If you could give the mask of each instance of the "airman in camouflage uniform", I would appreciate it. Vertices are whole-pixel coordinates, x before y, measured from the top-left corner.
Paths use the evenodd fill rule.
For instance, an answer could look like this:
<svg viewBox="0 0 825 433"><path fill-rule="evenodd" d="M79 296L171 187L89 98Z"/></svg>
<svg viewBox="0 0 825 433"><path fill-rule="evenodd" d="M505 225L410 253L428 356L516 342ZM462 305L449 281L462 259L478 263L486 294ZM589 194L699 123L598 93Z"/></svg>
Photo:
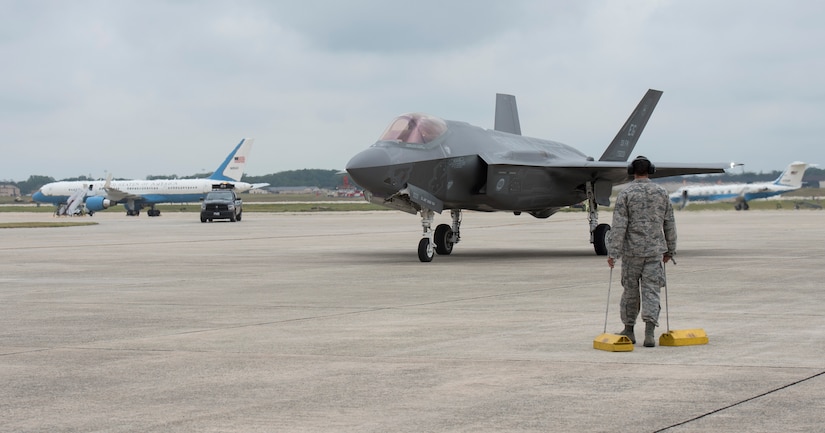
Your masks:
<svg viewBox="0 0 825 433"><path fill-rule="evenodd" d="M660 308L660 290L665 284L663 264L670 260L676 250L676 231L673 210L666 190L650 181L649 175L655 172L655 166L643 156L639 156L628 167L628 172L634 174L634 181L618 194L613 215L613 224L608 237L608 264L612 269L617 259L622 259L622 276L621 280L624 290L620 303L620 317L626 328L619 334L628 336L635 343L634 326L641 307L641 316L646 325L644 347L655 347L653 332L658 323Z"/></svg>

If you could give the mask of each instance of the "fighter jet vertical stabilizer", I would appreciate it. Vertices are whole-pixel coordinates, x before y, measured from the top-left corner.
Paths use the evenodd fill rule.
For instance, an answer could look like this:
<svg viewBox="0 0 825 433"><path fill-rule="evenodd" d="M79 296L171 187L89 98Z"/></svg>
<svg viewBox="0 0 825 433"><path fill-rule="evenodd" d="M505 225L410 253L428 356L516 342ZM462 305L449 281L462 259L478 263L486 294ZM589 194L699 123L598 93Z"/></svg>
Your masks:
<svg viewBox="0 0 825 433"><path fill-rule="evenodd" d="M496 105L494 129L498 131L505 132L517 135L521 135L521 132L519 119L515 96L506 94L496 94Z"/></svg>
<svg viewBox="0 0 825 433"><path fill-rule="evenodd" d="M663 92L662 91L650 89L642 99L625 123L611 143L600 158L599 161L627 161L659 100Z"/></svg>

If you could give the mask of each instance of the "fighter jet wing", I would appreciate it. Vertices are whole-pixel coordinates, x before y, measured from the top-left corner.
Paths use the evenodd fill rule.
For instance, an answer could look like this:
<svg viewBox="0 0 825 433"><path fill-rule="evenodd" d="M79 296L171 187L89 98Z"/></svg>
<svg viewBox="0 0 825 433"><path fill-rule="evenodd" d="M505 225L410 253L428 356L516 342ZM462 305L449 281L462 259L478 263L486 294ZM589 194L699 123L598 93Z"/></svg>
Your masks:
<svg viewBox="0 0 825 433"><path fill-rule="evenodd" d="M542 151L536 152L509 152L502 154L492 154L480 155L489 167L506 166L532 168L542 168L554 177L560 177L568 179L579 179L583 181L599 179L608 180L615 184L624 183L632 179L627 170L628 163L623 161L604 161L574 160L559 158ZM656 169L650 178L658 178L674 176L698 174L725 173L725 169L730 168L730 163L660 163L653 161Z"/></svg>
<svg viewBox="0 0 825 433"><path fill-rule="evenodd" d="M608 205L613 186L629 182L632 178L628 173L626 161L603 161L577 160L556 158L548 154L543 158L539 158L531 152L530 156L520 153L516 154L512 153L482 156L488 167L487 179L505 179L503 182L511 182L507 179L533 179L532 182L539 182L559 196L563 195L564 191L579 190L585 187L587 183L592 183L597 203L603 205ZM725 169L729 167L729 163L694 164L674 163L655 163L657 171L649 177L654 178L693 174L723 173ZM528 172L542 172L541 176L529 175Z"/></svg>

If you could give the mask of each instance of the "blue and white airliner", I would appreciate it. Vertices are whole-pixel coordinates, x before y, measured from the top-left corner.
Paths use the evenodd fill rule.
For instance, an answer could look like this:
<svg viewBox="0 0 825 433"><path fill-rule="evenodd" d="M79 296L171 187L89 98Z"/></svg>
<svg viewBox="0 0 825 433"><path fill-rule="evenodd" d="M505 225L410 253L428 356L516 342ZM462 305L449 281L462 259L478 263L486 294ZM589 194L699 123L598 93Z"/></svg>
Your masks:
<svg viewBox="0 0 825 433"><path fill-rule="evenodd" d="M749 210L748 200L763 199L796 190L801 188L803 175L810 164L796 161L791 163L775 181L771 182L723 184L703 186L686 186L669 195L671 202L683 208L690 202L733 202L736 210Z"/></svg>
<svg viewBox="0 0 825 433"><path fill-rule="evenodd" d="M33 200L40 203L50 203L58 206L58 215L75 215L81 213L90 214L122 203L128 216L137 216L142 208L149 207L147 214L151 216L160 216L160 210L154 208L157 203L184 203L200 201L217 183L228 182L234 184L236 191L243 192L253 189L268 186L266 183L252 184L240 181L243 175L244 167L254 141L252 138L243 138L210 177L198 179L141 180L111 180L111 175L104 181L62 181L46 184L32 196Z"/></svg>

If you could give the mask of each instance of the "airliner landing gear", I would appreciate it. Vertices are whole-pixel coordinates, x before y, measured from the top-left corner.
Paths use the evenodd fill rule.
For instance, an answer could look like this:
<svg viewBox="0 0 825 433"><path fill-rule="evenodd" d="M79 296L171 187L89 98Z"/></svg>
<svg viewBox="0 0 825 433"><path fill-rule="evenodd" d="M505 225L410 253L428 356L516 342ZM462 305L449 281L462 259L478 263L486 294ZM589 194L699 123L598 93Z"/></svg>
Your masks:
<svg viewBox="0 0 825 433"><path fill-rule="evenodd" d="M588 210L588 217L590 228L590 242L593 244L595 252L598 255L603 256L608 254L607 245L607 235L610 230L610 224L598 224L598 205L596 202L592 182L587 182L586 187Z"/></svg>
<svg viewBox="0 0 825 433"><path fill-rule="evenodd" d="M126 215L129 216L139 216L141 207L138 203L134 203L136 202L130 200L124 203L124 207L126 210Z"/></svg>
<svg viewBox="0 0 825 433"><path fill-rule="evenodd" d="M434 216L434 211L424 208L421 211L423 233L422 238L419 243L418 252L419 258L421 262L430 262L434 258L434 254L444 255L448 255L452 252L454 245L460 241L461 210L457 209L451 210L452 225L445 224L441 224L436 227L435 231L431 230Z"/></svg>
<svg viewBox="0 0 825 433"><path fill-rule="evenodd" d="M147 211L147 215L150 217L155 217L160 216L161 212L159 209L155 209L154 205L151 205L149 210Z"/></svg>

